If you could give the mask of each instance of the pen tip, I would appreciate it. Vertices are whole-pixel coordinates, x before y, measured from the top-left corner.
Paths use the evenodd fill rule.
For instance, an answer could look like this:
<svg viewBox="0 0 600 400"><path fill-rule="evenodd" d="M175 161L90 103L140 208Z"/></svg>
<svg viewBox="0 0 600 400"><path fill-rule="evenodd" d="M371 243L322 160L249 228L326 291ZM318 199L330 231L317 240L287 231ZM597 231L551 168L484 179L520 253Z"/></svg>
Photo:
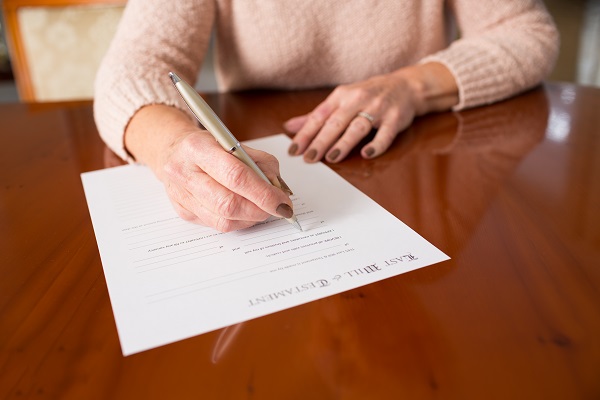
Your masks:
<svg viewBox="0 0 600 400"><path fill-rule="evenodd" d="M178 82L182 80L174 73L173 72L169 72L169 76L174 84L178 83Z"/></svg>
<svg viewBox="0 0 600 400"><path fill-rule="evenodd" d="M302 232L303 232L303 230L301 226L296 218L294 218L293 221L293 225Z"/></svg>

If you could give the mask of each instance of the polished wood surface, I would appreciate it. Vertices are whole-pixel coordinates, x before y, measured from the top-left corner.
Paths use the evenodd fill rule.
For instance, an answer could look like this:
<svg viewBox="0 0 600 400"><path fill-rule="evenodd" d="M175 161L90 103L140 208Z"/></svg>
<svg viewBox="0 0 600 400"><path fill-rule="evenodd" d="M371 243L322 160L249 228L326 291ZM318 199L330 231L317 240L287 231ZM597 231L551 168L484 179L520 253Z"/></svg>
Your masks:
<svg viewBox="0 0 600 400"><path fill-rule="evenodd" d="M119 163L97 136L90 103L0 105L0 399L36 398L59 399L401 399L600 399L600 89L550 83L503 103L457 113L444 113L421 118L398 139L388 153L374 160L363 160L356 154L332 168L450 256L451 260L281 312L127 357L122 356L102 268L79 174ZM328 91L256 92L205 97L235 134L244 139L279 133L284 119L311 110Z"/></svg>

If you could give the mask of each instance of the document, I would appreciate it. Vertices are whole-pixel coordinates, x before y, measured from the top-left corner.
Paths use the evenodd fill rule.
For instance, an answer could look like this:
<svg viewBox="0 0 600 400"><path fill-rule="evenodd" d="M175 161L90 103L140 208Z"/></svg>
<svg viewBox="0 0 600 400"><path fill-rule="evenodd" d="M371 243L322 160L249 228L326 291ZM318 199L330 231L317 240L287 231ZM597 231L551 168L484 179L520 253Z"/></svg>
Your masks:
<svg viewBox="0 0 600 400"><path fill-rule="evenodd" d="M104 270L123 354L129 355L262 316L371 283L448 259L446 255L322 163L308 164L299 157L291 157L286 153L291 141L284 134L245 142L249 146L271 153L279 159L282 175L294 192L292 198L295 213L304 231L299 231L284 219L273 217L248 229L225 233L183 221L174 211L163 186L146 166L130 165L83 173L82 180Z"/></svg>

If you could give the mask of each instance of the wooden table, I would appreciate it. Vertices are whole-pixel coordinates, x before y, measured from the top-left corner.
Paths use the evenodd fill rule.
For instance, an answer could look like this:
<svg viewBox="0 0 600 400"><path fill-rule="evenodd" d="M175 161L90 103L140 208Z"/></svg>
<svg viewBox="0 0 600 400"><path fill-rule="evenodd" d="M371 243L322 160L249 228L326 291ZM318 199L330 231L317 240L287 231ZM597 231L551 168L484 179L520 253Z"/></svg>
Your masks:
<svg viewBox="0 0 600 400"><path fill-rule="evenodd" d="M223 347L223 329L128 357L122 356L96 243L81 184L80 173L113 165L116 160L97 136L90 103L32 105L0 104L0 398L96 399L433 399L600 399L600 89L550 83L511 100L488 107L421 118L398 139L389 153L368 162L356 154L332 168L446 253L452 260L238 325L232 340ZM245 140L280 132L283 120L308 111L327 95L327 91L261 92L206 96L234 134ZM215 356L215 345L221 340L220 352Z"/></svg>

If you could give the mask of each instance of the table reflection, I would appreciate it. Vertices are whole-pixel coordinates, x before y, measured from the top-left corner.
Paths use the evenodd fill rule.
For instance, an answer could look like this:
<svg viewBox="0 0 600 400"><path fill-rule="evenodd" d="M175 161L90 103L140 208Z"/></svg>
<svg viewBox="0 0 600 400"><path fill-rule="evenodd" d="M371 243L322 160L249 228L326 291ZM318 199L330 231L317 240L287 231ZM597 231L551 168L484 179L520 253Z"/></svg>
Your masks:
<svg viewBox="0 0 600 400"><path fill-rule="evenodd" d="M412 227L443 251L463 247L491 201L528 153L544 138L549 112L547 95L543 89L537 89L522 96L488 108L479 108L456 113L445 113L431 116L417 120L396 142L388 154L373 160L360 160L358 169L356 164L346 166L342 163L331 166L365 193L370 193L374 200Z"/></svg>

